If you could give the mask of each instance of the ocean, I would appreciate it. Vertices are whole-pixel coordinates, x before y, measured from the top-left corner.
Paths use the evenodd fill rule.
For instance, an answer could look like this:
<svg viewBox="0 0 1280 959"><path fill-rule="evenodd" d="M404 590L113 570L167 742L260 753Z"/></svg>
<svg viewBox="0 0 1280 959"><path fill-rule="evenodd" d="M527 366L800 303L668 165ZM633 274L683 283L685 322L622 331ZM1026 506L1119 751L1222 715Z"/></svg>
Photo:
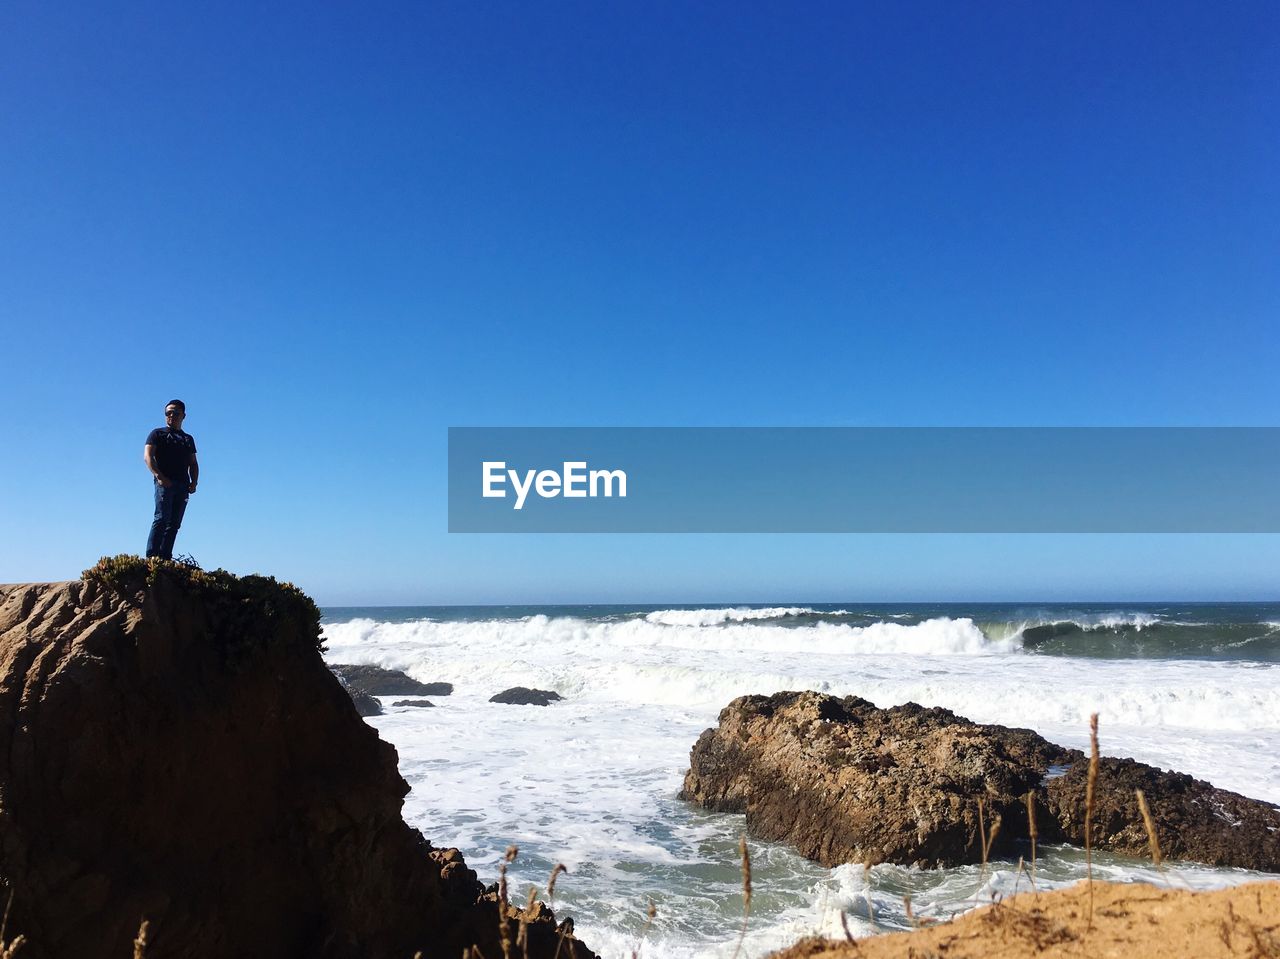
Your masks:
<svg viewBox="0 0 1280 959"><path fill-rule="evenodd" d="M542 893L557 862L569 870L557 880L553 908L575 918L577 934L604 957L731 957L744 920L739 843L744 817L703 812L676 799L694 741L734 696L806 689L863 697L882 707L909 702L948 708L975 721L1032 728L1053 742L1088 750L1088 714L1099 712L1101 752L1184 772L1254 798L1280 804L1280 604L844 604L715 607L591 606L326 608L323 623L327 662L376 664L456 687L432 709L390 706L397 697L383 697L385 714L368 720L399 752L400 772L411 785L404 816L437 846L458 846L486 883L493 882L508 845L520 847L508 874L512 899L523 902L532 884ZM749 841L754 891L742 956L759 956L808 934L860 936L911 927L912 917L946 917L1029 886L1013 862L930 871L889 865L821 868L779 844ZM1203 889L1263 878L1262 874L1179 863L1158 872L1149 861L1103 854L1094 856L1094 877ZM1083 852L1070 847L1040 848L1035 877L1039 889L1071 884L1086 875ZM488 697L516 685L557 691L566 699L548 707L493 705Z"/></svg>

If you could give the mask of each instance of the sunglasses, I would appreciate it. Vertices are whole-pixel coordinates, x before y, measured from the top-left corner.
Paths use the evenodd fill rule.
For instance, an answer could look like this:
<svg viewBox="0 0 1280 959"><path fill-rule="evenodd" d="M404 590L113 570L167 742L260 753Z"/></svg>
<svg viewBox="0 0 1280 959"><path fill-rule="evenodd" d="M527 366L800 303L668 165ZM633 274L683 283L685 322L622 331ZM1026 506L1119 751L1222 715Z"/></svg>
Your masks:
<svg viewBox="0 0 1280 959"><path fill-rule="evenodd" d="M183 414L183 411L175 409L166 410L164 415L167 417L181 415Z"/></svg>

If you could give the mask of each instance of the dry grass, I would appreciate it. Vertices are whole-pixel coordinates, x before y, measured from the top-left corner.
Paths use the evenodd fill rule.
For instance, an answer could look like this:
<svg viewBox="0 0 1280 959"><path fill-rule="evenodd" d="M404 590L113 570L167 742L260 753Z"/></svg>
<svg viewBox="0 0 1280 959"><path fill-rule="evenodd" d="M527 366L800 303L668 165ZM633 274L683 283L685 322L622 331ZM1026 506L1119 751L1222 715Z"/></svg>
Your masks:
<svg viewBox="0 0 1280 959"><path fill-rule="evenodd" d="M518 854L518 847L514 845L509 845L502 861L499 866L498 913L499 932L500 942L504 959L510 959L512 944L509 925L506 913L508 904L507 871L508 865L514 861Z"/></svg>
<svg viewBox="0 0 1280 959"><path fill-rule="evenodd" d="M557 880L560 875L569 873L563 863L557 863L553 868L549 878L547 888L548 904L550 905L554 898L554 894Z"/></svg>
<svg viewBox="0 0 1280 959"><path fill-rule="evenodd" d="M989 857L999 832L1002 822L1002 818L998 813L993 820L990 833L986 830L985 817L985 802L983 798L978 798L977 802L980 839L981 863L982 867L981 876L985 878L989 861Z"/></svg>
<svg viewBox="0 0 1280 959"><path fill-rule="evenodd" d="M645 937L657 914L656 904L651 900L646 911L646 920L642 928L635 948L632 952L632 959L637 959Z"/></svg>
<svg viewBox="0 0 1280 959"><path fill-rule="evenodd" d="M987 861L986 852L988 847L986 835L984 812L984 799L980 797L976 800L977 806L979 831L980 845L980 849L982 856L983 875L985 875Z"/></svg>
<svg viewBox="0 0 1280 959"><path fill-rule="evenodd" d="M1092 928L1094 899L1091 854L1091 833L1092 817L1099 764L1098 725L1099 714L1093 713L1090 717L1090 745L1091 749L1086 791L1085 840L1087 879L1089 885L1088 928Z"/></svg>
<svg viewBox="0 0 1280 959"><path fill-rule="evenodd" d="M873 929L876 928L876 922L872 897L871 894L871 862L868 860L863 862L864 878L864 891L867 908L868 920Z"/></svg>
<svg viewBox="0 0 1280 959"><path fill-rule="evenodd" d="M1162 856L1155 825L1146 800L1144 793L1141 789L1136 789L1135 793L1139 809L1147 832L1149 848L1155 865L1158 869L1162 869Z"/></svg>
<svg viewBox="0 0 1280 959"><path fill-rule="evenodd" d="M1014 890L1012 895L1017 895L1020 885L1020 881L1023 874L1027 876L1032 892L1038 892L1033 875L1028 870L1024 858L1020 856L1017 865Z"/></svg>
<svg viewBox="0 0 1280 959"><path fill-rule="evenodd" d="M548 880L547 891L548 907L553 903L556 884L560 875L568 873L567 867L562 863L558 863L553 867ZM560 952L568 929L567 925L562 924L559 934L555 956L558 958Z"/></svg>
<svg viewBox="0 0 1280 959"><path fill-rule="evenodd" d="M529 959L529 927L535 914L535 907L538 897L537 885L530 885L527 900L522 909L514 907L509 903L508 868L518 857L519 847L513 844L508 846L498 867L498 930L503 959L512 959L513 946L518 948L523 959ZM574 938L572 918L566 918L559 923L554 959L559 959L566 939ZM568 874L568 868L562 863L557 863L553 868L548 879L546 894L548 907L553 902L557 881L561 875ZM463 959L486 959L478 944L474 944L463 952ZM518 913L517 930L513 941L511 934L511 912ZM414 959L424 959L420 953L415 955Z"/></svg>
<svg viewBox="0 0 1280 959"><path fill-rule="evenodd" d="M5 942L5 936L7 932L7 926L13 902L14 891L11 887L3 917L0 921L0 959L11 959L26 942L25 936L20 935L10 942Z"/></svg>
<svg viewBox="0 0 1280 959"><path fill-rule="evenodd" d="M537 887L531 885L524 910L521 913L516 943L521 948L523 959L528 959L528 919L532 912L538 892Z"/></svg>
<svg viewBox="0 0 1280 959"><path fill-rule="evenodd" d="M983 855L984 866L989 861L990 853L994 845L1000 830L1002 823L1002 818L998 813L992 823L992 827L984 848Z"/></svg>
<svg viewBox="0 0 1280 959"><path fill-rule="evenodd" d="M553 900L557 880L560 875L569 873L567 869L562 863L557 863L553 868L548 881L547 893L549 906ZM567 918L560 925L556 949L553 959L558 959L567 935L572 932L572 920Z"/></svg>
<svg viewBox="0 0 1280 959"><path fill-rule="evenodd" d="M745 938L749 920L752 894L752 877L750 860L746 837L745 833L740 836L739 850L740 849L743 884L743 918L738 942L733 954L733 959L737 959Z"/></svg>
<svg viewBox="0 0 1280 959"><path fill-rule="evenodd" d="M1025 800L1028 818L1028 824L1031 846L1031 858L1030 875L1034 886L1034 876L1036 865L1037 842L1038 836L1034 791L1029 790L1026 795Z"/></svg>
<svg viewBox="0 0 1280 959"><path fill-rule="evenodd" d="M840 918L841 924L846 941L857 951L859 947L857 941L853 936L849 927L846 912L842 909L840 913Z"/></svg>

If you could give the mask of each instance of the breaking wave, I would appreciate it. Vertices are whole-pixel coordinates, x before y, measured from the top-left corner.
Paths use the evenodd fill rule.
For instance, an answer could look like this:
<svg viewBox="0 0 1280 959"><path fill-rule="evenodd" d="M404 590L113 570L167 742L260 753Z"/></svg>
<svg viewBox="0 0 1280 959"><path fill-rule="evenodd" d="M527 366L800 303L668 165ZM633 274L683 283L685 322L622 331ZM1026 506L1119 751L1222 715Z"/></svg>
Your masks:
<svg viewBox="0 0 1280 959"><path fill-rule="evenodd" d="M724 623L777 619L805 616L832 616L843 615L847 611L821 612L809 607L770 607L764 608L734 607L718 609L672 609L650 612L644 617L647 622L661 625L680 626L712 626Z"/></svg>

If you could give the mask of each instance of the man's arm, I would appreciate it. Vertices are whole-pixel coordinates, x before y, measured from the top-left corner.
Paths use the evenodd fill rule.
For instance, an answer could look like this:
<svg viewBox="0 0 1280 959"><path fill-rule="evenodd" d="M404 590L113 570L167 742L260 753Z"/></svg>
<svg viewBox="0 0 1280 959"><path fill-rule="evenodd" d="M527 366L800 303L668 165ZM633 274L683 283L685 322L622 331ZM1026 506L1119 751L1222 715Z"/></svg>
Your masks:
<svg viewBox="0 0 1280 959"><path fill-rule="evenodd" d="M148 444L144 446L144 462L148 469L162 486L169 487L170 481L159 472L155 464L152 445Z"/></svg>
<svg viewBox="0 0 1280 959"><path fill-rule="evenodd" d="M197 487L199 475L199 466L196 453L192 451L189 462L190 480L189 493L194 493Z"/></svg>

